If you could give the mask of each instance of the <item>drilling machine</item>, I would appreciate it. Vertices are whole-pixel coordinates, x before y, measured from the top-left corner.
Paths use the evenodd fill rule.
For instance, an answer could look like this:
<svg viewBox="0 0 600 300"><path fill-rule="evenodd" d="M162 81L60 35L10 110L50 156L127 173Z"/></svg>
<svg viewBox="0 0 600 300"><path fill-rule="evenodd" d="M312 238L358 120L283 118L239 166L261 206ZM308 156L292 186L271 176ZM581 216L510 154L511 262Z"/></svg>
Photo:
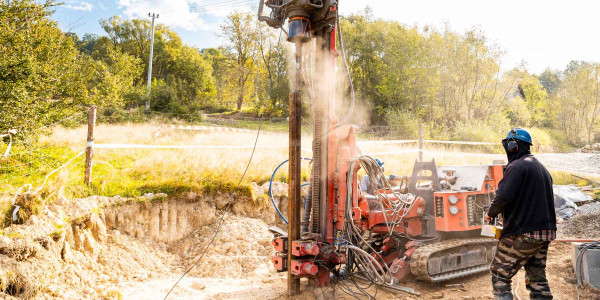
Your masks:
<svg viewBox="0 0 600 300"><path fill-rule="evenodd" d="M342 123L335 115L335 97L336 29L339 34L338 0L259 0L258 18L270 26L282 29L287 20L287 40L295 44L295 88L290 94L288 231L274 230L273 245L277 253L271 260L278 271L288 273L288 291L291 296L300 292L299 278L308 278L318 286L326 286L346 278L360 277L371 282L392 287L411 274L421 280L437 282L486 271L495 252L496 240L478 236L483 223L483 207L489 204L502 176L502 165L437 167L435 161L415 163L411 178L398 190L390 185L378 164L372 157L361 155L356 143L356 126ZM303 206L300 191L300 150L301 90L305 90L313 115L313 153L309 192ZM361 168L369 175L370 183L376 192L372 196L358 188L358 172ZM265 6L270 9L270 14L264 15Z"/></svg>

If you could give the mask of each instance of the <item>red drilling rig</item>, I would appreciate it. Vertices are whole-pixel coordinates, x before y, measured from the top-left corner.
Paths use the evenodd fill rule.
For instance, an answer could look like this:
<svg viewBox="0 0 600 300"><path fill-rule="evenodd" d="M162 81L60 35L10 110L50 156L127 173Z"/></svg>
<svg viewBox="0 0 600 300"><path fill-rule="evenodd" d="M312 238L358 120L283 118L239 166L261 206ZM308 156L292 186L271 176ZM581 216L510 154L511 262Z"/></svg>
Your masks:
<svg viewBox="0 0 600 300"><path fill-rule="evenodd" d="M489 204L503 173L502 165L492 165L437 167L435 161L415 163L411 177L399 188L392 187L377 162L369 156L361 155L356 143L356 126L342 122L335 116L335 100L336 28L339 35L338 2L333 0L260 0L258 18L272 27L281 28L288 22L287 40L296 46L296 73L295 90L290 95L290 127L288 231L274 230L273 244L277 253L272 259L277 271L288 271L288 291L291 296L299 292L299 279L306 276L318 286L326 286L336 281L357 277L382 285L399 288L398 283L410 273L423 281L439 282L488 270L497 240L480 237L484 208ZM307 90L306 97L313 111L313 157L309 194L303 205L300 192L300 140L301 90ZM358 172L361 168L366 172L375 191L373 196L359 189ZM270 9L270 15L264 15L265 6Z"/></svg>

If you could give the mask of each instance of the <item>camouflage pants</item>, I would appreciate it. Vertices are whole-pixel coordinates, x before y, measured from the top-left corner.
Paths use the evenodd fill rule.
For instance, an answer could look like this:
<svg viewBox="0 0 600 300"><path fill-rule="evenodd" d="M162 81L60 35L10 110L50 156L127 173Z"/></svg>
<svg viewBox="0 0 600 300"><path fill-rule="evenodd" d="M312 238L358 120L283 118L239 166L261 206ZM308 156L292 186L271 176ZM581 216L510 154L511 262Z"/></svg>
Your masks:
<svg viewBox="0 0 600 300"><path fill-rule="evenodd" d="M526 287L530 292L530 299L553 299L546 276L546 261L549 242L537 240L520 235L500 239L498 244L497 251L491 265L493 291L494 295L500 296L511 294L511 279L523 266L526 272Z"/></svg>

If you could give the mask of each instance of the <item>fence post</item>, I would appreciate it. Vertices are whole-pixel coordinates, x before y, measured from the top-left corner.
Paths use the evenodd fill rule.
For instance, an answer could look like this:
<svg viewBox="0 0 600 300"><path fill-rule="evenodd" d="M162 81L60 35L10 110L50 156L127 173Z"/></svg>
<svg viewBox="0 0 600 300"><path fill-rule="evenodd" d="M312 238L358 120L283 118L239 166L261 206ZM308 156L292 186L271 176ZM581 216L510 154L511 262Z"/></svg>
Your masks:
<svg viewBox="0 0 600 300"><path fill-rule="evenodd" d="M96 114L97 106L91 106L88 111L88 129L87 140L86 153L85 170L85 174L84 181L87 186L91 185L92 165L93 151L94 131L96 120Z"/></svg>
<svg viewBox="0 0 600 300"><path fill-rule="evenodd" d="M423 160L424 145L423 136L423 125L421 124L419 124L419 162L422 162Z"/></svg>

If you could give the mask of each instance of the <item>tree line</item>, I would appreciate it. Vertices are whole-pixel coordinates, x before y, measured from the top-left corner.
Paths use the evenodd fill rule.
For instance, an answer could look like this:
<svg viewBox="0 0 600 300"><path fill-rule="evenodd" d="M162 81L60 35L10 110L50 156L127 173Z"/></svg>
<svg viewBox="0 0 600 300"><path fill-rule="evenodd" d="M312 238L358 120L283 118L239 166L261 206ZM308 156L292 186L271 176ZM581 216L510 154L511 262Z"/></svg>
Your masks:
<svg viewBox="0 0 600 300"><path fill-rule="evenodd" d="M524 65L510 68L503 62L503 53L499 46L489 42L483 32L475 28L461 35L448 26L419 28L376 18L367 7L363 12L341 18L346 55L356 91L357 109L352 122L364 125L389 125L397 137L413 138L419 124L424 124L427 136L481 141L495 139L512 126L528 127L551 139L562 139L574 146L599 140L600 63L572 61L564 70L547 70L540 74L530 74ZM146 87L151 28L150 20L126 19L115 16L100 21L104 35L86 34L82 36L62 31L52 19L52 12L58 4L53 1L15 0L0 2L0 131L16 128L24 132L64 119L90 105L99 105L102 115L107 116L143 110L147 97ZM186 45L175 31L162 24L156 25L150 101L152 111L199 117L200 113L242 112L256 115L287 116L292 50L283 33L269 28L249 13L233 12L225 20L217 34L224 41L220 47L200 49ZM341 80L338 86L341 101L349 101L348 85ZM348 105L339 105L341 114Z"/></svg>

